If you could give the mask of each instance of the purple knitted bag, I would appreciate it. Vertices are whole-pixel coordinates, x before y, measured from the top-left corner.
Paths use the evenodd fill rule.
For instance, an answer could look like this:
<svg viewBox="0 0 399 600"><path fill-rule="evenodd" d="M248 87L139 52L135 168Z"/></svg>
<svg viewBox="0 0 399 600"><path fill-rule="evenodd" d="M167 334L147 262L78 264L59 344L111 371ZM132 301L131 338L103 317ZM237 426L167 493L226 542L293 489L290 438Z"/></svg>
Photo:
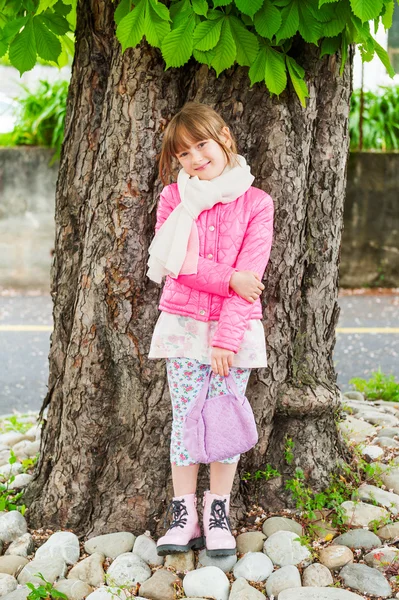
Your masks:
<svg viewBox="0 0 399 600"><path fill-rule="evenodd" d="M198 463L209 463L226 459L245 452L254 447L259 439L252 409L245 395L241 395L230 371L225 379L228 389L232 392L207 399L207 393L212 372L211 368L195 402L186 415L183 434L183 442L191 457Z"/></svg>

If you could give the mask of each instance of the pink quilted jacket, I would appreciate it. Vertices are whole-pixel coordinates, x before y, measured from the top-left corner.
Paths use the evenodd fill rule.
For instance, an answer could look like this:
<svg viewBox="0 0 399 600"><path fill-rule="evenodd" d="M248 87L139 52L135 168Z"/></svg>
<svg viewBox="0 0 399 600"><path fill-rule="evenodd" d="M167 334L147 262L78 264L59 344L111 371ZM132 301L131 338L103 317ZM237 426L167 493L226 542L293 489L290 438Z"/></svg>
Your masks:
<svg viewBox="0 0 399 600"><path fill-rule="evenodd" d="M202 211L197 220L200 249L197 274L180 275L176 278L166 277L158 309L171 313L190 316L200 321L219 320L211 345L231 350L236 353L240 347L249 319L262 319L262 311L260 297L252 304L238 295L228 286L233 271L249 270L256 272L262 280L269 258L272 244L274 207L272 197L260 189L252 186L244 194L232 202L225 204L219 202L210 209ZM156 233L172 211L181 201L176 182L165 187L161 192L157 212Z"/></svg>

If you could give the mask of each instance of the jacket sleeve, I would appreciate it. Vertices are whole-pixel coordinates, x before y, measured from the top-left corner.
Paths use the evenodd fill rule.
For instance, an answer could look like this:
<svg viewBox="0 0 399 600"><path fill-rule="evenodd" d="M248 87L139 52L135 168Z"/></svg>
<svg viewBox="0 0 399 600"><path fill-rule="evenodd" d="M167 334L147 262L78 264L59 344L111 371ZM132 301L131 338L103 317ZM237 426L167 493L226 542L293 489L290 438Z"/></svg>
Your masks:
<svg viewBox="0 0 399 600"><path fill-rule="evenodd" d="M274 207L272 199L267 193L256 206L248 224L244 240L236 261L237 270L248 270L256 272L262 280L270 256L273 234L273 227ZM224 298L218 323L211 345L231 350L236 353L239 349L247 327L248 321L253 310L254 303L244 299L233 291L232 297Z"/></svg>
<svg viewBox="0 0 399 600"><path fill-rule="evenodd" d="M197 273L188 275L180 275L174 280L193 289L219 295L225 297L232 297L234 293L229 284L231 276L237 269L226 264L221 263L199 256L198 263ZM178 204L175 199L168 185L161 191L157 212L157 217L155 229L155 234L163 223Z"/></svg>

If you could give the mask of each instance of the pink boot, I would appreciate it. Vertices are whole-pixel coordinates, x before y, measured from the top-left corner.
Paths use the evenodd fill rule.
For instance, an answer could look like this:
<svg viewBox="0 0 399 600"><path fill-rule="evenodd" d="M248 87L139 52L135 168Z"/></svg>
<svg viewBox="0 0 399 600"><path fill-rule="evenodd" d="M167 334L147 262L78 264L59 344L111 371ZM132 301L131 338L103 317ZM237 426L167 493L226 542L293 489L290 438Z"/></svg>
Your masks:
<svg viewBox="0 0 399 600"><path fill-rule="evenodd" d="M198 549L204 546L203 538L198 520L198 516L196 507L197 501L195 494L187 494L183 496L173 498L169 507L167 515L172 508L173 519L171 524L165 535L158 540L157 545L157 553L160 557L171 553L186 552L190 549Z"/></svg>
<svg viewBox="0 0 399 600"><path fill-rule="evenodd" d="M236 541L232 534L229 519L229 509L230 495L221 496L205 491L204 496L204 509L203 513L204 533L206 540L206 554L211 557L232 555L236 553Z"/></svg>

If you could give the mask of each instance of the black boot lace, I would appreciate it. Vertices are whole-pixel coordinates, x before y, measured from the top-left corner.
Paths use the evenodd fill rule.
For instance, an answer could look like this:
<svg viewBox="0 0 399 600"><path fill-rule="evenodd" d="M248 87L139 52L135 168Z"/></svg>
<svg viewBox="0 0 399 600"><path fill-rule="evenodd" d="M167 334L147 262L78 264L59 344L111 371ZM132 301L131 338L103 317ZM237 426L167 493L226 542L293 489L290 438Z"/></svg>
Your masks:
<svg viewBox="0 0 399 600"><path fill-rule="evenodd" d="M173 518L169 530L175 527L179 527L184 528L187 522L187 518L186 517L188 514L187 508L186 508L184 499L180 500L172 500L168 508L165 518L164 525L166 529L167 524L167 520L171 509L172 511Z"/></svg>
<svg viewBox="0 0 399 600"><path fill-rule="evenodd" d="M225 506L226 500L219 500L215 499L212 503L211 508L211 514L209 524L209 529L218 528L229 530L231 531L230 522L228 517L226 513L226 508Z"/></svg>

